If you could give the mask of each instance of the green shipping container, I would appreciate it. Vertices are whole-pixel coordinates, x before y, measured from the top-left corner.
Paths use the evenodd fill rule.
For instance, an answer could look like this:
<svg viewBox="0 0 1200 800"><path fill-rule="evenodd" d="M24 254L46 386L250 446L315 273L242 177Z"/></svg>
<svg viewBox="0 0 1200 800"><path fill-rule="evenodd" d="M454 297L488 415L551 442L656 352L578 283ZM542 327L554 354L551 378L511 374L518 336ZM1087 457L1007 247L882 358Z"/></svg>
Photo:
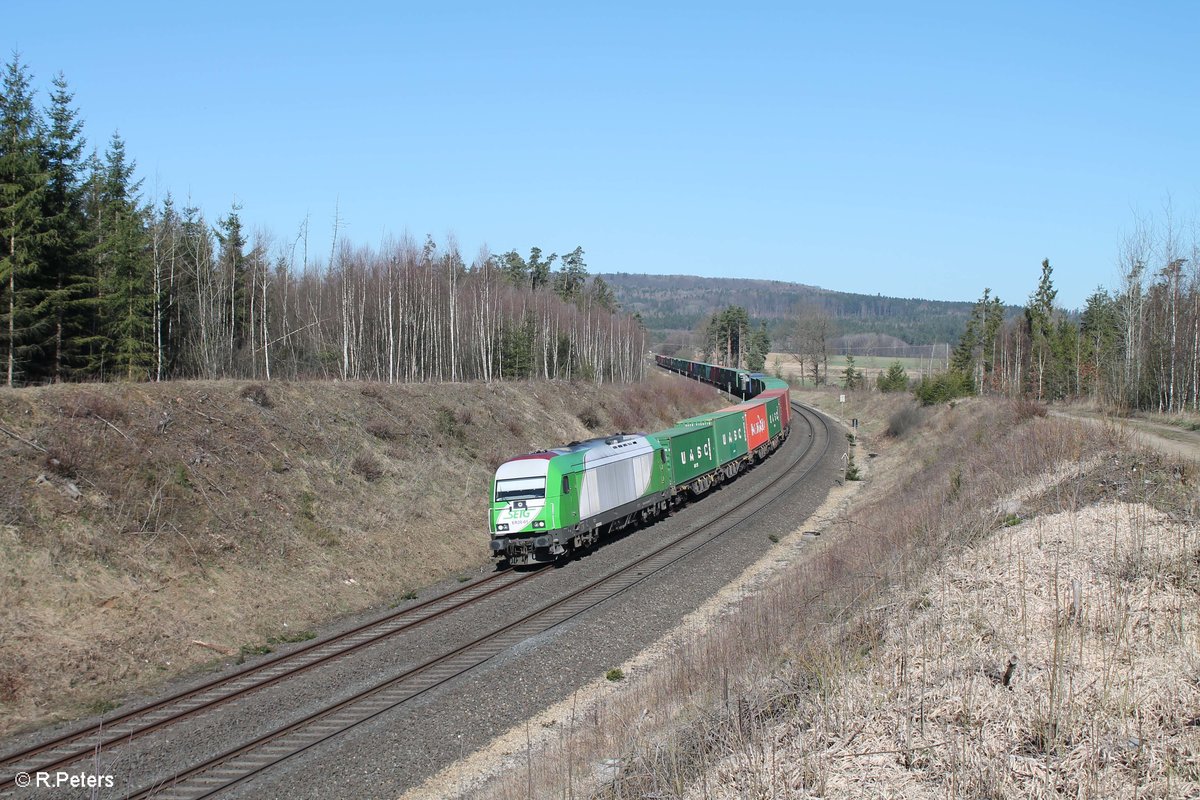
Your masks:
<svg viewBox="0 0 1200 800"><path fill-rule="evenodd" d="M714 430L712 424L702 426L678 427L652 434L648 437L656 440L668 451L668 462L671 466L672 484L677 486L685 484L700 475L713 470L717 467L716 451L713 445L713 436Z"/></svg>
<svg viewBox="0 0 1200 800"><path fill-rule="evenodd" d="M781 433L782 429L782 419L780 411L780 401L778 397L762 398L761 400L767 404L767 417L769 437L773 439Z"/></svg>
<svg viewBox="0 0 1200 800"><path fill-rule="evenodd" d="M712 424L713 430L713 442L719 466L746 455L748 449L746 435L744 411L718 411L683 420L676 424L680 427L701 427Z"/></svg>

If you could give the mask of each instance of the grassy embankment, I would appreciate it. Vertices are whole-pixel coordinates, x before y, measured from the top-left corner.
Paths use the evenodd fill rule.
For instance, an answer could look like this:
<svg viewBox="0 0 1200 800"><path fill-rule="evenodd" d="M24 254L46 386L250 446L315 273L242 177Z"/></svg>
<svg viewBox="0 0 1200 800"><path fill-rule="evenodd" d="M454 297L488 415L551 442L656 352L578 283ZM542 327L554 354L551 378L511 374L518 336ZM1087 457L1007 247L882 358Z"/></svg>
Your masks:
<svg viewBox="0 0 1200 800"><path fill-rule="evenodd" d="M537 749L513 755L508 772L471 793L489 797L566 796L728 798L810 797L1194 797L1200 795L1200 547L1196 466L1131 448L1115 429L1042 416L1037 406L981 399L928 410L911 409L908 398L853 395L840 407L835 393L808 393L808 399L862 423L856 450L866 486L811 546L779 550L801 553L769 585L727 607L718 621L676 638L669 653L593 705L569 709Z"/></svg>
<svg viewBox="0 0 1200 800"><path fill-rule="evenodd" d="M391 603L436 580L477 572L487 563L485 513L490 476L498 461L515 454L614 431L659 430L680 418L728 404L712 390L681 378L654 374L643 384L622 387L551 383L390 386L378 384L201 382L53 386L0 393L0 653L0 735L29 725L112 709L127 692L150 687L223 656L238 657L311 636L314 627L341 614Z"/></svg>

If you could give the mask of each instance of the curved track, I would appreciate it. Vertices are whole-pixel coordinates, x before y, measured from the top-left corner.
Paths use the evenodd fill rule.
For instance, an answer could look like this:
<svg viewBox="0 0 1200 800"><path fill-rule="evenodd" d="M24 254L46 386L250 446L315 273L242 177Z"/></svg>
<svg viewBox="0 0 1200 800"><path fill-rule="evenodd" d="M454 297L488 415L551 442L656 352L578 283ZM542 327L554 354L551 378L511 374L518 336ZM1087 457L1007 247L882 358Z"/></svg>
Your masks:
<svg viewBox="0 0 1200 800"><path fill-rule="evenodd" d="M127 797L195 798L211 796L372 718L393 709L471 669L524 640L557 626L676 563L759 513L808 476L828 450L832 438L825 418L794 402L793 436L802 435L795 424L803 419L810 438L808 446L793 454L785 469L733 511L662 545L646 556L557 599L458 648L431 659L352 696L154 784L128 791ZM545 572L502 571L433 599L112 718L97 726L79 730L5 757L0 766L6 774L0 781L0 796L10 796L16 772L50 771L160 728L315 667L476 602Z"/></svg>
<svg viewBox="0 0 1200 800"><path fill-rule="evenodd" d="M479 601L541 574L543 570L523 572L505 569L441 595L332 636L305 644L301 647L148 704L103 719L99 724L76 730L7 755L0 762L0 797L14 787L16 773L50 772L76 761L93 756L96 751L127 742L244 695L294 676Z"/></svg>
<svg viewBox="0 0 1200 800"><path fill-rule="evenodd" d="M194 799L212 796L381 714L387 712L464 673L522 641L561 624L650 577L706 546L769 506L806 477L821 460L830 445L829 427L823 418L796 404L792 404L807 426L812 441L783 472L742 504L744 510L704 524L637 560L467 644L403 672L342 701L224 753L175 776L171 781L152 785L128 795L132 798ZM814 418L824 429L824 437L818 437ZM818 454L813 447L819 438L825 439Z"/></svg>

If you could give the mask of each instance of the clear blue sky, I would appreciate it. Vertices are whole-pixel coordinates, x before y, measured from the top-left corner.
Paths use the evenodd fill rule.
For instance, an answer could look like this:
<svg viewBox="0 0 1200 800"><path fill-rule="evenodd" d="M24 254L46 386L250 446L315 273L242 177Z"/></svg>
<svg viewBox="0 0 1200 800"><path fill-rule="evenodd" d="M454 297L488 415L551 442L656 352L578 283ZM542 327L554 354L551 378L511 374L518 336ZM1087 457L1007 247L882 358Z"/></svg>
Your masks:
<svg viewBox="0 0 1200 800"><path fill-rule="evenodd" d="M1022 303L1036 284L1042 257L1052 259L1061 303L1077 308L1097 284L1115 286L1117 247L1138 213L1159 215L1169 196L1179 218L1191 219L1200 199L1199 4L1187 3L922 3L573 4L569 3L9 3L2 36L32 69L43 102L52 76L61 69L74 89L90 143L102 147L118 128L151 195L169 190L215 219L238 201L245 221L287 241L311 218L310 252L326 255L336 205L350 240L378 246L386 235L455 236L468 261L485 245L496 252L535 245L562 253L582 244L592 272L623 271L773 278L871 294L972 300L988 285L1006 302Z"/></svg>

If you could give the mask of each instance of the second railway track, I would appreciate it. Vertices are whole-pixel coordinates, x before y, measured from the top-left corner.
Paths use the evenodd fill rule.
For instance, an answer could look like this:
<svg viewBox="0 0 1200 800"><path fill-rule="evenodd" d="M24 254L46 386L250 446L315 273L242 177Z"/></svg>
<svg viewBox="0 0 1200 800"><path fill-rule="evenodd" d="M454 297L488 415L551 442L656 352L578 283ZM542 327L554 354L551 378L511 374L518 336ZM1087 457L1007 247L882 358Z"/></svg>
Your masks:
<svg viewBox="0 0 1200 800"><path fill-rule="evenodd" d="M0 796L7 796L15 786L15 776L19 773L49 772L93 756L99 750L122 744L207 710L385 640L400 633L476 602L541 574L541 570L525 572L504 570L438 596L334 635L309 643L273 658L253 664L235 672L217 677L200 685L104 719L98 724L75 730L4 756L0 763Z"/></svg>
<svg viewBox="0 0 1200 800"><path fill-rule="evenodd" d="M359 724L395 708L473 668L525 640L565 622L674 564L756 515L805 478L821 460L831 441L825 419L796 404L796 421L808 426L810 443L802 452L789 454L790 461L781 473L732 511L662 545L643 558L548 603L521 618L498 627L468 643L395 674L355 694L194 765L121 792L124 797L198 798L219 793ZM1 762L0 796L10 795L14 785L10 770L49 770L94 754L97 747L111 747L299 673L491 595L543 572L518 573L506 571L375 621L127 713L106 722L104 730L85 729L12 755ZM813 454L818 437L817 423L825 429L820 453Z"/></svg>

